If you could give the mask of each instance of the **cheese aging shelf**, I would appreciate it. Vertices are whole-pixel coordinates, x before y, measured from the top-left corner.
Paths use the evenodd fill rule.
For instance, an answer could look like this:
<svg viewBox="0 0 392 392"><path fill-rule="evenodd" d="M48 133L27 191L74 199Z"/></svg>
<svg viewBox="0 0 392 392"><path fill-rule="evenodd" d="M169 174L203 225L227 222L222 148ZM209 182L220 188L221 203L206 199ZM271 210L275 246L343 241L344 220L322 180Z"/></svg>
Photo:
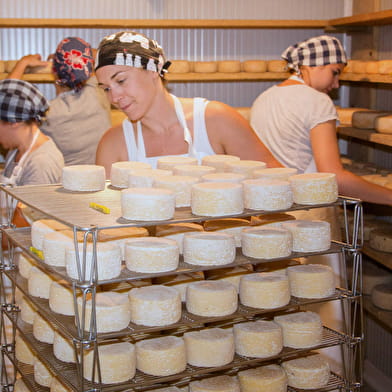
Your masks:
<svg viewBox="0 0 392 392"><path fill-rule="evenodd" d="M341 206L343 211L354 209L354 224L350 227L345 213L345 238L340 242L332 241L330 249L324 252L306 253L292 253L288 259L323 254L337 253L341 255L342 269L346 270L347 259L353 260L354 277L349 285L345 272L341 284L330 297L319 299L303 299L291 297L289 305L273 309L256 309L239 304L236 312L227 316L213 317L200 317L187 312L183 304L182 316L178 323L162 327L147 327L130 323L128 327L120 331L98 334L94 322L87 330L77 318L52 312L47 300L30 295L26 279L19 274L16 262L17 250L32 258L38 268L49 273L59 280L67 281L73 288L75 310L77 314L76 299L78 294L95 296L98 291L108 285L136 282L143 279L218 269L222 266L198 266L185 263L181 257L178 269L163 273L137 273L124 270L118 278L102 281L69 278L64 267L53 267L46 264L31 248L31 229L3 226L0 233L8 239L10 257L1 259L1 276L10 280L13 293L11 299L2 293L1 325L11 322L13 329L12 342L2 333L2 358L10 360L15 368L22 376L27 386L33 391L47 390L35 382L33 367L15 359L15 344L16 334L22 337L30 349L70 391L85 391L98 390L104 392L132 390L143 391L171 385L180 387L206 376L229 374L234 375L242 370L298 357L326 347L340 346L344 348L344 375L339 375L332 372L329 384L322 391L338 388L348 391L358 391L362 382L361 365L362 317L361 284L361 237L362 205L359 200L339 197L338 201L329 206ZM183 372L167 376L151 376L137 370L134 379L116 384L106 384L88 381L84 378L82 361L67 363L55 358L51 345L37 340L33 335L32 326L20 319L20 309L14 299L17 290L34 305L41 317L48 321L56 331L72 340L76 358L83 358L83 352L90 347L96 348L103 342L127 340L133 343L141 340L159 336L182 336L183 332L213 327L231 327L239 322L271 318L275 315L306 309L308 305L339 300L344 306L345 331L337 331L324 324L321 344L315 347L296 349L286 347L277 355L266 358L244 357L236 354L232 362L224 366L203 368L188 365ZM201 222L211 219L228 218L228 216L217 217L195 216L188 207L176 209L173 220L154 222L135 222L121 218L119 191L108 185L104 191L80 193L66 191L59 185L46 186L0 187L2 191L26 205L39 216L57 220L73 229L75 236L79 231L92 237L95 246L99 230L112 228L142 226L152 229L157 225L179 222ZM239 248L234 263L223 266L228 267L251 264L267 271L287 258L265 260L245 257ZM88 207L91 201L110 207L110 214L104 214ZM5 391L11 391L14 380L2 367L2 380L6 380ZM246 210L242 213L234 217L247 217L269 213L261 210ZM290 209L284 211L310 210L321 206L295 205ZM100 363L97 351L96 363ZM80 262L86 262L83 255Z"/></svg>

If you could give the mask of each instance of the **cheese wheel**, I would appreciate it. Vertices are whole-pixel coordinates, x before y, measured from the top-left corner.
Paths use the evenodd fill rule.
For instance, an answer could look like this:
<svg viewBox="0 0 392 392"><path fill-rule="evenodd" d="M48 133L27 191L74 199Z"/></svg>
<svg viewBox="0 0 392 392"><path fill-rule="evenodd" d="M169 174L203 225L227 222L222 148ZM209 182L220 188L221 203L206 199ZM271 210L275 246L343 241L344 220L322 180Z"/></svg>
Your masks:
<svg viewBox="0 0 392 392"><path fill-rule="evenodd" d="M242 252L245 256L249 257L265 259L270 259L283 257L287 257L292 253L293 241L291 232L289 230L282 228L260 226L248 228L243 229L241 236Z"/></svg>
<svg viewBox="0 0 392 392"><path fill-rule="evenodd" d="M217 68L218 72L223 73L237 73L241 71L241 62L238 60L221 60L223 61L218 61Z"/></svg>
<svg viewBox="0 0 392 392"><path fill-rule="evenodd" d="M54 332L53 347L53 353L55 357L61 361L69 363L76 363L76 358L75 354L76 354L73 344L72 340L63 336L57 331Z"/></svg>
<svg viewBox="0 0 392 392"><path fill-rule="evenodd" d="M221 375L219 376L212 377L201 379L202 380L193 381L189 383L189 392L240 392L240 388L239 383L236 377L232 377L227 375Z"/></svg>
<svg viewBox="0 0 392 392"><path fill-rule="evenodd" d="M33 327L33 335L38 341L46 343L53 344L54 336L54 329L50 323L50 322L41 317L39 313L38 312L34 314Z"/></svg>
<svg viewBox="0 0 392 392"><path fill-rule="evenodd" d="M182 176L190 176L199 178L203 176L203 175L210 174L216 172L216 168L212 167L213 166L199 165L177 165L179 166L174 166L173 170L173 174L175 175Z"/></svg>
<svg viewBox="0 0 392 392"><path fill-rule="evenodd" d="M378 70L379 74L385 74L389 75L392 74L392 60L382 60L378 61Z"/></svg>
<svg viewBox="0 0 392 392"><path fill-rule="evenodd" d="M195 265L224 265L232 263L235 259L236 249L235 239L233 235L225 233L207 232L201 233L189 233L185 234L183 242L183 252L184 262Z"/></svg>
<svg viewBox="0 0 392 392"><path fill-rule="evenodd" d="M274 316L274 321L281 326L283 334L283 344L285 347L298 348L306 348L319 345L322 341L322 333L323 329L320 317L317 313L309 311L299 312L283 315Z"/></svg>
<svg viewBox="0 0 392 392"><path fill-rule="evenodd" d="M87 331L91 330L91 323L93 308L95 306L95 320L96 330L98 333L118 331L128 327L131 320L131 306L129 298L126 293L118 293L108 291L110 292L99 292L95 294L95 304L92 303L92 298L86 299L79 297L77 300L79 318L84 326L84 330ZM83 305L85 303L85 316L84 325L82 319Z"/></svg>
<svg viewBox="0 0 392 392"><path fill-rule="evenodd" d="M267 68L268 72L280 73L287 72L287 62L284 60L269 60L267 64Z"/></svg>
<svg viewBox="0 0 392 392"><path fill-rule="evenodd" d="M225 171L226 165L229 162L240 161L240 158L236 156L223 154L216 154L212 155L208 155L203 157L201 163L202 165L211 166L216 168L217 172L221 172Z"/></svg>
<svg viewBox="0 0 392 392"><path fill-rule="evenodd" d="M36 356L29 346L22 337L18 334L17 334L15 338L15 356L17 360L24 363L29 365L33 365L36 359Z"/></svg>
<svg viewBox="0 0 392 392"><path fill-rule="evenodd" d="M260 161L250 160L241 160L239 161L227 162L225 165L225 171L228 172L243 174L247 179L253 178L253 172L258 169L262 169L266 168L266 163Z"/></svg>
<svg viewBox="0 0 392 392"><path fill-rule="evenodd" d="M297 169L295 168L266 168L262 169L257 169L253 171L253 178L257 179L272 180L277 180L288 181L288 178L292 175L298 174L297 173Z"/></svg>
<svg viewBox="0 0 392 392"><path fill-rule="evenodd" d="M6 60L5 63L5 71L6 73L10 73L18 62L18 60Z"/></svg>
<svg viewBox="0 0 392 392"><path fill-rule="evenodd" d="M72 191L101 191L105 189L105 169L103 166L95 165L71 165L63 168L62 175L62 184L64 189Z"/></svg>
<svg viewBox="0 0 392 392"><path fill-rule="evenodd" d="M137 272L162 272L175 270L178 266L179 262L179 248L177 242L173 239L153 237L142 237L128 240L125 245L125 258L126 266L129 270Z"/></svg>
<svg viewBox="0 0 392 392"><path fill-rule="evenodd" d="M0 60L0 73L4 73L5 71L5 64L6 62L2 60Z"/></svg>
<svg viewBox="0 0 392 392"><path fill-rule="evenodd" d="M196 73L212 73L217 72L218 67L217 66L217 62L213 61L195 61L193 64L193 71Z"/></svg>
<svg viewBox="0 0 392 392"><path fill-rule="evenodd" d="M182 223L176 223L164 225L158 225L155 227L156 233L156 237L163 237L169 239L175 240L178 246L180 254L183 254L183 238L186 233L194 233L203 231L203 227L201 224L184 222Z"/></svg>
<svg viewBox="0 0 392 392"><path fill-rule="evenodd" d="M20 307L20 317L25 323L29 324L33 324L34 319L36 312L37 314L37 309L33 303L29 301L26 297L23 297Z"/></svg>
<svg viewBox="0 0 392 392"><path fill-rule="evenodd" d="M47 367L38 359L36 359L34 363L34 381L38 384L45 387L49 387L50 386L53 375Z"/></svg>
<svg viewBox="0 0 392 392"><path fill-rule="evenodd" d="M366 62L361 60L352 60L352 72L355 73L365 73L366 71Z"/></svg>
<svg viewBox="0 0 392 392"><path fill-rule="evenodd" d="M173 191L175 195L175 206L180 207L191 206L191 189L192 185L198 183L199 181L198 177L190 176L170 175L168 176L163 176L155 177L153 185L155 188L159 188L166 189Z"/></svg>
<svg viewBox="0 0 392 392"><path fill-rule="evenodd" d="M266 72L267 70L267 61L263 60L248 60L243 62L242 63L242 69L244 72L257 73Z"/></svg>
<svg viewBox="0 0 392 392"><path fill-rule="evenodd" d="M111 243L96 243L96 256L97 276L98 280L102 280L115 278L120 275L121 269L121 251L119 246ZM94 253L93 244L88 243L86 248L85 259L85 275L83 278L83 244L78 244L78 252L76 251L74 246L70 246L66 247L65 257L66 263L66 271L68 276L73 279L86 280L95 279L95 275L91 276L91 271L93 263ZM78 264L79 262L80 264L81 275L79 277ZM79 260L76 259L78 254Z"/></svg>
<svg viewBox="0 0 392 392"><path fill-rule="evenodd" d="M170 219L174 216L176 199L175 194L173 191L167 189L155 188L130 188L121 191L121 203L122 215L125 219L145 221L166 220Z"/></svg>
<svg viewBox="0 0 392 392"><path fill-rule="evenodd" d="M221 219L209 220L204 222L204 227L205 231L212 231L234 235L235 243L236 247L241 247L241 234L243 229L249 227L249 221L245 219L237 218L225 218Z"/></svg>
<svg viewBox="0 0 392 392"><path fill-rule="evenodd" d="M246 265L242 265L237 267L231 268L222 268L204 271L206 272L204 274L206 279L215 280L222 280L233 284L236 288L237 294L239 291L240 281L242 276L251 273L253 270L253 266L250 264Z"/></svg>
<svg viewBox="0 0 392 392"><path fill-rule="evenodd" d="M113 163L112 162L110 175L111 185L118 188L128 188L128 176L132 171L136 171L142 169L152 169L151 165L145 162L133 161L122 161Z"/></svg>
<svg viewBox="0 0 392 392"><path fill-rule="evenodd" d="M218 216L233 215L242 213L244 209L242 191L242 184L219 182L221 183L209 182L202 182L202 183L193 184L191 192L191 209L193 214L204 216Z"/></svg>
<svg viewBox="0 0 392 392"><path fill-rule="evenodd" d="M20 378L16 380L13 387L13 392L30 392L30 390L24 382L22 378ZM5 72L3 71L1 71L0 69L1 72Z"/></svg>
<svg viewBox="0 0 392 392"><path fill-rule="evenodd" d="M239 288L239 297L240 301L243 305L255 308L272 309L287 305L290 300L290 294L288 277L284 275L266 273L260 272L262 273L255 273L242 276Z"/></svg>
<svg viewBox="0 0 392 392"><path fill-rule="evenodd" d="M282 227L282 222L286 221L295 220L296 218L292 215L285 213L269 213L267 214L263 214L256 216L252 216L250 222L251 226L255 226L276 227Z"/></svg>
<svg viewBox="0 0 392 392"><path fill-rule="evenodd" d="M233 330L235 341L235 350L237 354L248 357L263 358L267 358L279 354L283 348L283 336L281 327L273 321L259 320L255 321L251 321L233 325Z"/></svg>
<svg viewBox="0 0 392 392"><path fill-rule="evenodd" d="M154 182L155 178L159 178L161 176L168 176L173 174L172 170L154 169L141 169L137 170L134 170L129 173L128 178L128 188L146 188L153 187Z"/></svg>
<svg viewBox="0 0 392 392"><path fill-rule="evenodd" d="M382 268L375 264L370 260L365 259L363 263L363 275L362 290L363 294L369 295L373 292L374 287L380 284L392 284L392 273L384 268Z"/></svg>
<svg viewBox="0 0 392 392"><path fill-rule="evenodd" d="M379 66L378 61L367 61L365 65L365 72L368 74L378 74L379 72Z"/></svg>
<svg viewBox="0 0 392 392"><path fill-rule="evenodd" d="M129 291L129 298L131 306L131 320L134 324L149 326L166 326L178 322L181 317L181 300L179 292L173 288L160 285L154 285L137 288L134 288Z"/></svg>
<svg viewBox="0 0 392 392"><path fill-rule="evenodd" d="M314 355L290 360L282 362L282 367L286 372L288 380L288 385L295 388L306 389L312 389L321 388L327 385L330 377L330 368L328 362L320 355Z"/></svg>
<svg viewBox="0 0 392 392"><path fill-rule="evenodd" d="M67 247L73 245L74 241L74 235L72 230L63 230L61 231L55 231L45 234L42 246L42 249L44 257L44 261L46 264L58 267L66 267L65 255L65 251ZM83 241L82 236L79 236L78 241L79 242Z"/></svg>
<svg viewBox="0 0 392 392"><path fill-rule="evenodd" d="M365 111L369 109L363 108L349 107L347 108L336 108L339 122L341 125L348 126L352 126L352 119L353 113L360 111Z"/></svg>
<svg viewBox="0 0 392 392"><path fill-rule="evenodd" d="M32 267L30 273L28 281L28 293L33 296L47 299L49 298L50 286L54 279L48 274L40 269L36 267Z"/></svg>
<svg viewBox="0 0 392 392"><path fill-rule="evenodd" d="M213 173L204 175L201 177L201 181L206 182L227 182L238 183L242 183L242 181L246 179L245 175L237 173L219 172L215 173Z"/></svg>
<svg viewBox="0 0 392 392"><path fill-rule="evenodd" d="M157 163L157 167L158 169L167 170L173 170L175 166L187 164L185 165L198 165L198 161L197 158L186 156L164 156L166 157L162 157L158 158Z"/></svg>
<svg viewBox="0 0 392 392"><path fill-rule="evenodd" d="M169 73L186 73L191 72L191 64L189 61L183 60L171 60L171 63L168 70L169 70Z"/></svg>
<svg viewBox="0 0 392 392"><path fill-rule="evenodd" d="M234 336L232 331L220 328L210 328L197 331L193 331L184 333L183 338L185 342L187 362L192 366L207 367L214 367L223 366L233 361L235 352L234 345Z"/></svg>
<svg viewBox="0 0 392 392"><path fill-rule="evenodd" d="M273 180L249 179L242 182L243 186L244 206L246 208L257 210L273 211L287 209L291 207L293 203L293 194L289 181Z"/></svg>
<svg viewBox="0 0 392 392"><path fill-rule="evenodd" d="M186 367L186 352L184 340L180 337L172 336L160 337L138 341L136 344L137 369L147 374L158 376L166 376L182 372Z"/></svg>
<svg viewBox="0 0 392 392"><path fill-rule="evenodd" d="M329 222L317 220L294 220L292 221L287 221L282 223L283 228L290 230L293 238L293 245L292 250L296 252L320 252L328 250L331 245L331 230Z"/></svg>
<svg viewBox="0 0 392 392"><path fill-rule="evenodd" d="M31 269L34 266L36 266L36 262L26 254L20 253L17 258L17 262L18 268L19 273L23 278L28 279L30 275Z"/></svg>
<svg viewBox="0 0 392 392"><path fill-rule="evenodd" d="M238 303L238 298L236 289L234 285L228 282L216 280L218 281L202 281L190 283L188 284L186 294L186 307L189 312L201 316L211 316L213 317L229 315L236 311Z"/></svg>
<svg viewBox="0 0 392 392"><path fill-rule="evenodd" d="M392 283L388 284L384 284L376 285L373 289L371 293L371 299L374 305L384 310L391 311L392 311Z"/></svg>
<svg viewBox="0 0 392 392"><path fill-rule="evenodd" d="M44 235L50 232L69 229L69 227L55 220L51 219L41 219L33 222L31 226L31 236L32 246L38 250L42 250L43 246Z"/></svg>
<svg viewBox="0 0 392 392"><path fill-rule="evenodd" d="M305 264L303 265L291 266L287 268L287 272L289 280L291 295L302 298L324 298L333 295L335 292L335 280L333 271L330 266L318 264Z"/></svg>
<svg viewBox="0 0 392 392"><path fill-rule="evenodd" d="M392 115L388 115L386 116L378 117L375 122L375 128L377 132L388 134L392 134Z"/></svg>
<svg viewBox="0 0 392 392"><path fill-rule="evenodd" d="M55 377L52 377L52 379L50 385L50 392L72 392L72 389L71 389L67 387Z"/></svg>
<svg viewBox="0 0 392 392"><path fill-rule="evenodd" d="M369 245L374 249L382 252L386 252L391 253L392 251L392 230L389 228L385 228L381 229L375 229L370 232L369 237Z"/></svg>
<svg viewBox="0 0 392 392"><path fill-rule="evenodd" d="M74 294L72 288L68 282L64 281L53 281L50 286L49 293L49 306L52 311L60 314L72 316L75 314L74 305L74 300L73 302Z"/></svg>
<svg viewBox="0 0 392 392"><path fill-rule="evenodd" d="M308 205L332 203L336 201L338 196L338 188L335 173L305 173L303 174L299 174L289 177L289 181L293 192L293 198L295 203Z"/></svg>
<svg viewBox="0 0 392 392"><path fill-rule="evenodd" d="M101 345L98 346L99 361L102 380L102 383L108 384L124 382L133 378L136 371L136 361L135 346L128 342L120 342ZM94 360L95 360L94 350L89 350L91 351L85 352L83 366L83 375L87 380L92 381L93 375ZM98 368L95 364L95 382L98 382Z"/></svg>
<svg viewBox="0 0 392 392"><path fill-rule="evenodd" d="M53 70L53 62L48 60L46 65L32 66L30 66L26 67L25 72L27 74L52 74Z"/></svg>
<svg viewBox="0 0 392 392"><path fill-rule="evenodd" d="M284 370L278 365L272 364L270 365L262 366L250 369L243 370L238 373L238 377L241 389L241 392L287 392L287 376Z"/></svg>
<svg viewBox="0 0 392 392"><path fill-rule="evenodd" d="M367 110L369 111L358 111L354 113L353 112L352 121L352 126L356 128L363 129L375 129L377 118L392 114L391 112L383 111L371 110Z"/></svg>

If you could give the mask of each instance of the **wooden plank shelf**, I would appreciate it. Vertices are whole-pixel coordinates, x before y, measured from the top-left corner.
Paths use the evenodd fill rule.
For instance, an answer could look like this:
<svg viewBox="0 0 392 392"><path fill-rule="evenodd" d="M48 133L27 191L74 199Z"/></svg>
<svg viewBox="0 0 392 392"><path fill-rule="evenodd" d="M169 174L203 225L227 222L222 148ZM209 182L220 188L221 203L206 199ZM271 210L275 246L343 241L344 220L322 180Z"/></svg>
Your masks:
<svg viewBox="0 0 392 392"><path fill-rule="evenodd" d="M328 21L329 26L337 27L358 26L367 26L384 25L392 23L392 10L386 10L384 11L380 11L363 14L354 15L352 16L333 19Z"/></svg>
<svg viewBox="0 0 392 392"><path fill-rule="evenodd" d="M342 82L355 82L370 83L374 83L391 84L392 82L392 75L380 74L373 74L357 73L359 74L353 73L342 73L342 74L339 79Z"/></svg>
<svg viewBox="0 0 392 392"><path fill-rule="evenodd" d="M369 142L377 143L378 144L388 146L392 146L392 134L385 134L379 133L373 130L366 130L352 127L348 127L344 126L338 126L337 131L339 135L351 137Z"/></svg>
<svg viewBox="0 0 392 392"><path fill-rule="evenodd" d="M374 249L373 249L367 244L366 243L362 250L363 254L364 254L371 258L380 264L386 267L391 270L392 270L392 254L390 253L378 251Z"/></svg>

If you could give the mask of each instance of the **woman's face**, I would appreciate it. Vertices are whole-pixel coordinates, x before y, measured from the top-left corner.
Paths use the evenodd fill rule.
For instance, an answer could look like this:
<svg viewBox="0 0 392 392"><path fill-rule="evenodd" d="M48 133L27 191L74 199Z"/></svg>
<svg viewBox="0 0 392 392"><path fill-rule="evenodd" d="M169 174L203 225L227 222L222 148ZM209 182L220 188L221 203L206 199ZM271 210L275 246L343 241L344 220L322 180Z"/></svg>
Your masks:
<svg viewBox="0 0 392 392"><path fill-rule="evenodd" d="M136 121L141 119L147 112L155 96L156 90L156 82L159 75L155 72L128 66L109 65L100 68L96 71L99 87L103 89L107 95L110 102L125 113L131 121Z"/></svg>
<svg viewBox="0 0 392 392"><path fill-rule="evenodd" d="M15 132L16 134L15 127L12 123L7 122L2 120L0 120L0 143L4 149L10 149L15 148Z"/></svg>
<svg viewBox="0 0 392 392"><path fill-rule="evenodd" d="M328 93L334 89L339 88L339 79L340 75L344 68L344 64L329 64L324 66L306 67L308 73L309 79L309 85L317 90L321 92Z"/></svg>

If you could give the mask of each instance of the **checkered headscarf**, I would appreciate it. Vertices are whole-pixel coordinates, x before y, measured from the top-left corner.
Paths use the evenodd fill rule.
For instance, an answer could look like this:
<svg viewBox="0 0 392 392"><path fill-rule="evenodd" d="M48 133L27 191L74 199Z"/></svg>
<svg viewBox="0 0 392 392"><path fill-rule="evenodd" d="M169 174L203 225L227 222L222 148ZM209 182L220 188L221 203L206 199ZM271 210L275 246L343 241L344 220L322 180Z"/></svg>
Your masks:
<svg viewBox="0 0 392 392"><path fill-rule="evenodd" d="M95 70L107 65L125 65L157 72L163 77L171 62L166 61L164 52L161 46L154 40L140 33L132 31L123 31L108 36L103 39L99 45L95 63Z"/></svg>
<svg viewBox="0 0 392 392"><path fill-rule="evenodd" d="M33 120L40 122L45 113L49 109L49 104L47 100L39 90L33 85L26 81L15 79L5 79L0 82L0 119L12 123Z"/></svg>
<svg viewBox="0 0 392 392"><path fill-rule="evenodd" d="M300 65L311 66L321 66L331 64L347 63L346 55L343 47L339 40L333 36L321 35L323 36L314 37L289 47L280 56L288 62L288 68L292 69L298 74Z"/></svg>

